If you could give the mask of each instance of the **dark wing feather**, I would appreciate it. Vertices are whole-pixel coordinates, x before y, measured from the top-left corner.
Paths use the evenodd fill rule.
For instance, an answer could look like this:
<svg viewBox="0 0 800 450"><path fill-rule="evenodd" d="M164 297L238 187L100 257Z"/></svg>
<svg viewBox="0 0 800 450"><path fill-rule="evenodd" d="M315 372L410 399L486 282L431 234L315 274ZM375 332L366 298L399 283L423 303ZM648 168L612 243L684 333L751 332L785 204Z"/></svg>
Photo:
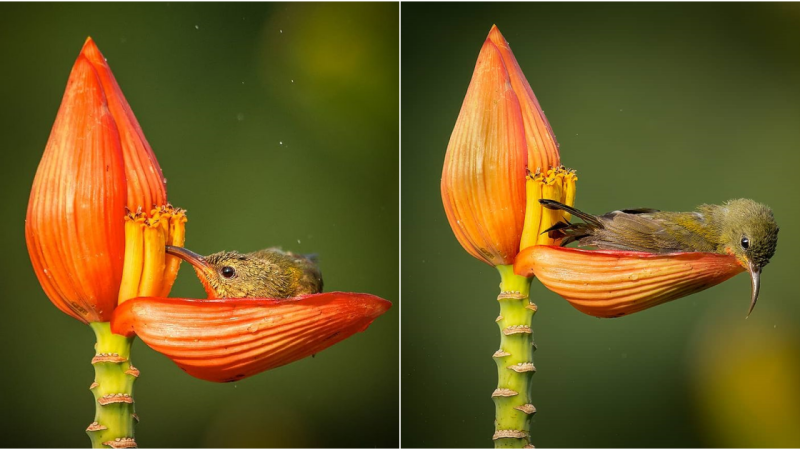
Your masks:
<svg viewBox="0 0 800 450"><path fill-rule="evenodd" d="M654 219L646 213L632 214L620 211L616 211L600 217L605 226L601 229L596 229L589 235L580 239L580 245L596 246L601 249L639 251L657 253L676 251L675 244L663 238L668 236L662 222Z"/></svg>
<svg viewBox="0 0 800 450"><path fill-rule="evenodd" d="M677 224L673 217L676 213L661 212L632 214L621 211L616 211L600 217L604 224L604 228L596 230L590 235L580 239L580 245L593 245L603 249L641 251L653 253L667 253L685 251L713 251L713 247L699 236L684 227Z"/></svg>
<svg viewBox="0 0 800 450"><path fill-rule="evenodd" d="M539 201L545 208L556 210L563 210L581 219L586 223L594 225L601 228L603 225L596 216L586 213L556 201L547 199L540 199Z"/></svg>
<svg viewBox="0 0 800 450"><path fill-rule="evenodd" d="M644 214L655 213L660 212L660 210L648 208L636 208L632 209L624 209L619 212L621 212L629 214Z"/></svg>

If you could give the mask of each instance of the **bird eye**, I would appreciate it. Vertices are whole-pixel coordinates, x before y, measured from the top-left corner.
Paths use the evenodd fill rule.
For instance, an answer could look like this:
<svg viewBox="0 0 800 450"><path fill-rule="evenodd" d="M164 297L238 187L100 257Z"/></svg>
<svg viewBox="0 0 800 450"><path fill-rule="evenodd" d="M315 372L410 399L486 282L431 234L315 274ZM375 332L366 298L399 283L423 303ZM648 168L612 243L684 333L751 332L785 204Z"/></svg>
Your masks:
<svg viewBox="0 0 800 450"><path fill-rule="evenodd" d="M226 266L222 268L221 272L222 276L226 278L230 278L234 276L235 274L235 269L229 266Z"/></svg>
<svg viewBox="0 0 800 450"><path fill-rule="evenodd" d="M741 245L743 249L748 249L749 245L749 240L747 237L743 237L741 241Z"/></svg>

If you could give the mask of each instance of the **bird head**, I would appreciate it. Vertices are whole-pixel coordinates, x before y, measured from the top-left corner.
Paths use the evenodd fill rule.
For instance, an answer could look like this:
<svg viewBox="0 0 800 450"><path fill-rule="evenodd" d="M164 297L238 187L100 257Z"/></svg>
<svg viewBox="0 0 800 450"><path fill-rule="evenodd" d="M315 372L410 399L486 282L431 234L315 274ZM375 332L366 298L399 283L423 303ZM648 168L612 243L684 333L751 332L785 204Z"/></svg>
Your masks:
<svg viewBox="0 0 800 450"><path fill-rule="evenodd" d="M748 199L737 199L726 202L722 207L723 215L721 226L721 241L724 246L724 251L735 256L737 260L751 275L752 287L752 297L749 315L757 301L759 292L761 270L768 264L776 249L779 228L769 207Z"/></svg>
<svg viewBox="0 0 800 450"><path fill-rule="evenodd" d="M283 298L319 292L322 288L321 276L313 262L304 257L274 249L270 249L244 254L235 251L215 253L207 256L203 256L181 247L167 246L167 253L178 257L192 264L207 293L209 298ZM310 278L314 280L310 283L305 283Z"/></svg>

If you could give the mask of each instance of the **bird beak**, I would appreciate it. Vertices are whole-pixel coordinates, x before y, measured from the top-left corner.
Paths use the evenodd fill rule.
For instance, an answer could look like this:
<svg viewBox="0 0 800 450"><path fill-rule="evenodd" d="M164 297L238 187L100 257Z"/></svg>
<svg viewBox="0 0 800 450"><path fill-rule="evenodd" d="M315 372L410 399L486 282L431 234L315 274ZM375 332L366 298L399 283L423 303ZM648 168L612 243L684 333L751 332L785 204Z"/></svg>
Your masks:
<svg viewBox="0 0 800 450"><path fill-rule="evenodd" d="M166 249L166 253L177 257L191 264L199 274L204 274L208 279L208 276L215 273L215 269L213 267L203 256L182 247L168 246L167 244Z"/></svg>
<svg viewBox="0 0 800 450"><path fill-rule="evenodd" d="M760 287L760 281L761 267L758 266L751 261L748 261L748 269L750 273L751 277L752 285L752 296L750 308L748 312L748 317L752 312L756 304L758 298Z"/></svg>

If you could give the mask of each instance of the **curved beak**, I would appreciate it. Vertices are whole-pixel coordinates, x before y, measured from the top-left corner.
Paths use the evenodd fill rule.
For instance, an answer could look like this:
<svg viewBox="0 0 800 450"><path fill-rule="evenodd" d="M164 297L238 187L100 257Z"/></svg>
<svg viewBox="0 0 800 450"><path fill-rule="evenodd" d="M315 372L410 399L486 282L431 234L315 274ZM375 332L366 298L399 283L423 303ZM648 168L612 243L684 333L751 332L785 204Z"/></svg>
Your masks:
<svg viewBox="0 0 800 450"><path fill-rule="evenodd" d="M756 304L758 298L760 287L760 281L761 267L755 265L752 261L748 261L748 269L751 276L752 288L752 296L750 308L748 312L748 317L752 312Z"/></svg>
<svg viewBox="0 0 800 450"><path fill-rule="evenodd" d="M177 257L191 264L199 274L204 274L207 278L209 274L216 273L213 267L203 256L182 247L178 247L167 245L166 248L166 253Z"/></svg>

